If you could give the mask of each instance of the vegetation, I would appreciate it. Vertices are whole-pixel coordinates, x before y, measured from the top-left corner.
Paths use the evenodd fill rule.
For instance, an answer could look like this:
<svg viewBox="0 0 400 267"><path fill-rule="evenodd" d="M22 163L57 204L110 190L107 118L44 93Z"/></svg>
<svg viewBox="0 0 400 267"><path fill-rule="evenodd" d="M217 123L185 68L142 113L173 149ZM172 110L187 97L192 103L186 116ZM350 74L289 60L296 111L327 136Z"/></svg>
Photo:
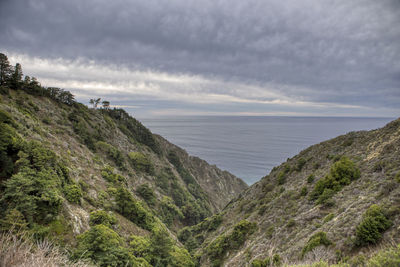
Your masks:
<svg viewBox="0 0 400 267"><path fill-rule="evenodd" d="M311 192L310 197L311 200L317 200L317 204L328 204L328 202L335 193L340 191L344 186L349 185L353 181L360 177L360 170L356 167L355 163L348 158L344 156L341 159L334 163L330 170L330 173L326 177L319 180L316 184L313 191Z"/></svg>
<svg viewBox="0 0 400 267"><path fill-rule="evenodd" d="M237 224L234 227L231 233L222 235L216 238L207 248L207 253L211 260L212 266L220 266L225 256L228 251L237 249L241 247L246 240L251 234L255 232L256 228L256 223L253 223L246 220L242 220Z"/></svg>
<svg viewBox="0 0 400 267"><path fill-rule="evenodd" d="M310 237L307 243L303 249L302 252L302 256L303 258L305 254L311 251L315 248L319 246L329 246L333 244L327 237L326 233L324 232L319 232Z"/></svg>
<svg viewBox="0 0 400 267"><path fill-rule="evenodd" d="M361 246L372 244L376 244L382 237L382 233L388 229L392 224L390 220L386 216L382 207L377 205L371 205L368 209L363 216L362 220L356 229L356 245Z"/></svg>
<svg viewBox="0 0 400 267"><path fill-rule="evenodd" d="M155 205L156 199L153 189L147 184L143 184L139 186L138 187L136 190L137 193L145 200L147 204L152 206Z"/></svg>
<svg viewBox="0 0 400 267"><path fill-rule="evenodd" d="M90 213L90 219L89 224L92 226L101 224L107 226L107 227L111 227L117 223L117 221L116 217L112 214L103 210L98 210Z"/></svg>
<svg viewBox="0 0 400 267"><path fill-rule="evenodd" d="M129 155L129 159L131 160L133 168L138 171L145 172L149 174L151 174L154 172L154 168L150 160L147 156L140 152L131 152L127 155Z"/></svg>

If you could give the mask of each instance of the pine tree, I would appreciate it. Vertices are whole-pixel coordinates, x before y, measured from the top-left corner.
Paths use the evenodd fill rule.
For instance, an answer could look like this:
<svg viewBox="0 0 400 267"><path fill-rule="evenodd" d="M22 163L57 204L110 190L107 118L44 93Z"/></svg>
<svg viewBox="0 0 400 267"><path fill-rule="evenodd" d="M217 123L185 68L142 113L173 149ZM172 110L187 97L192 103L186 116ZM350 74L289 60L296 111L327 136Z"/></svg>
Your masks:
<svg viewBox="0 0 400 267"><path fill-rule="evenodd" d="M5 85L10 79L13 72L8 60L7 56L1 53L0 54L0 85Z"/></svg>

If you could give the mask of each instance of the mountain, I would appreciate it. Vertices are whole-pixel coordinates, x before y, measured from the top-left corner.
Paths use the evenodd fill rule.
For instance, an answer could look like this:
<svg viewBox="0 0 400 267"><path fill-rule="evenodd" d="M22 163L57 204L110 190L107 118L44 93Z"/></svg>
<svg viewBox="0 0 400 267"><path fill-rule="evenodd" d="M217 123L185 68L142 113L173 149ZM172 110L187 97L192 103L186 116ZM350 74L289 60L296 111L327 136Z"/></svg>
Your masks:
<svg viewBox="0 0 400 267"><path fill-rule="evenodd" d="M310 147L275 168L258 182L249 187L237 177L187 153L158 135L153 134L137 120L121 109L111 109L109 101L91 98L91 108L77 102L70 92L58 88L41 86L37 80L28 76L22 79L22 68L18 63L13 69L4 54L0 54L0 266L249 266L253 267L302 265L315 267L336 266L400 266L400 210L400 118L379 129L371 131L352 132Z"/></svg>
<svg viewBox="0 0 400 267"><path fill-rule="evenodd" d="M3 231L25 231L35 240L49 239L69 251L72 259L88 258L99 266L149 266L194 266L194 259L177 240L176 234L181 227L193 225L218 212L233 198L248 187L242 180L196 157L189 156L184 150L170 143L160 136L153 134L137 120L121 109L111 109L107 100L101 107L100 99L92 99L93 109L77 102L72 94L59 88L41 86L37 79L26 76L22 80L22 69L19 64L13 69L9 64L5 55L1 53L0 105L0 226Z"/></svg>
<svg viewBox="0 0 400 267"><path fill-rule="evenodd" d="M184 228L179 234L180 240L186 244L187 248L200 256L202 266L246 266L253 262L253 266L267 266L284 262L289 263L312 262L322 260L332 263L345 262L349 264L343 266L364 266L361 262L366 262L366 258L381 248L400 243L400 118L380 129L369 131L352 132L310 147L275 168L271 172L231 201L218 216L223 219L214 227L203 227L204 222L195 226ZM400 260L398 252L396 263Z"/></svg>

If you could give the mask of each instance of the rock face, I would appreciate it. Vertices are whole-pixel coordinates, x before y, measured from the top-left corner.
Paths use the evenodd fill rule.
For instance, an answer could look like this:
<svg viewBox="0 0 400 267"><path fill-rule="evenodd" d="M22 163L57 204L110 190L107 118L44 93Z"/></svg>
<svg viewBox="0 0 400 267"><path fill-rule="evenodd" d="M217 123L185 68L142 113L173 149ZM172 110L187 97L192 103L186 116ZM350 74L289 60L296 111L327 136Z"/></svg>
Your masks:
<svg viewBox="0 0 400 267"><path fill-rule="evenodd" d="M274 169L266 176L243 192L220 213L224 221L213 231L204 231L205 238L197 250L201 257L202 265L245 266L254 260L262 260L277 254L283 261L290 262L325 259L334 262L346 256L352 256L365 253L369 254L380 247L376 243L383 245L400 243L400 118L379 129L370 131L352 132L319 144L313 145ZM379 205L387 219L391 221L390 227L381 231L382 236L373 242L360 245L359 236L356 229L366 217L366 212L373 203ZM234 240L232 236L239 222L244 220L256 223L258 229L249 234L235 246L228 245ZM312 237L326 235L326 245L319 243L314 247L310 245ZM218 246L223 248L218 255L213 252ZM191 231L198 233L199 226Z"/></svg>
<svg viewBox="0 0 400 267"><path fill-rule="evenodd" d="M221 170L214 165L210 165L205 161L197 157L190 156L186 151L172 144L160 136L157 136L157 139L165 151L174 151L180 158L185 169L187 169L193 176L202 189L205 191L210 200L210 204L214 212L221 211L227 203L248 187L246 183L229 172Z"/></svg>

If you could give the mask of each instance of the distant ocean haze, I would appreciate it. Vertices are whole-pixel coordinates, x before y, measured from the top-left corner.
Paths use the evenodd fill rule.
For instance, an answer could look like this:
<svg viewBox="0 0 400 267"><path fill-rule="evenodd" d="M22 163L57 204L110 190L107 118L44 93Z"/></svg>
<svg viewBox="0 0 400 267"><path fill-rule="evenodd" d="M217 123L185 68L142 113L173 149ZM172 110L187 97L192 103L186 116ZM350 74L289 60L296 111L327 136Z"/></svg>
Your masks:
<svg viewBox="0 0 400 267"><path fill-rule="evenodd" d="M259 180L270 172L273 167L279 165L309 146L352 131L378 129L395 118L359 118L337 117L266 117L244 116L177 116L175 117L144 118L140 121L153 132L162 136L171 142L185 149L190 155L197 156L222 169L228 171L241 178L250 185Z"/></svg>

